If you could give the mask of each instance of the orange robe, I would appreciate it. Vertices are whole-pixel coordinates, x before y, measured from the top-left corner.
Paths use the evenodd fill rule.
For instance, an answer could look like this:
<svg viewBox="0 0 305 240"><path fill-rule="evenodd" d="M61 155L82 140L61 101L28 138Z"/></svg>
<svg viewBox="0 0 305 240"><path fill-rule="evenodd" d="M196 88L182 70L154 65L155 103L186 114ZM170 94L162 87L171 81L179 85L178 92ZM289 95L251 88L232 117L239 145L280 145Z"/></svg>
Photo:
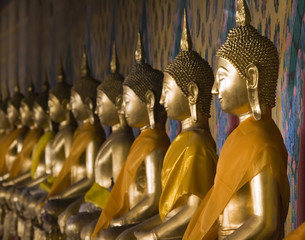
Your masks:
<svg viewBox="0 0 305 240"><path fill-rule="evenodd" d="M223 147L219 157L214 185L202 202L192 218L190 222L183 238L184 240L213 239L217 239L218 230L217 225L218 218L232 197L242 186L250 181L266 167L269 168L273 176L277 181L281 199L281 216L284 222L288 211L289 199L289 184L286 171L287 161L287 152L280 132L271 117L267 116L258 121L251 117L243 122L230 134Z"/></svg>
<svg viewBox="0 0 305 240"><path fill-rule="evenodd" d="M27 160L25 159L31 158L32 153L35 146L42 132L41 130L36 129L32 129L30 130L29 130L24 139L21 151L18 154L14 162L10 171L10 175L9 178L12 179L16 177L21 173L23 164Z"/></svg>
<svg viewBox="0 0 305 240"><path fill-rule="evenodd" d="M19 135L26 131L28 129L25 127L19 127L21 128L17 128L11 132L1 137L0 148L0 175L2 175L8 172L8 170L6 162L6 155L12 143L17 139Z"/></svg>
<svg viewBox="0 0 305 240"><path fill-rule="evenodd" d="M98 124L93 125L87 122L81 126L77 128L73 137L73 140L70 152L67 158L64 163L62 168L60 172L52 185L52 186L47 197L47 199L52 196L57 194L63 191L72 184L71 181L71 171L72 167L79 164L79 159L86 150L88 145L91 141L95 140L102 143L104 139L104 134L102 130Z"/></svg>
<svg viewBox="0 0 305 240"><path fill-rule="evenodd" d="M161 149L165 153L170 143L169 139L165 132L160 130L150 128L145 130L136 138L131 147L128 156L116 181L104 208L101 214L92 236L96 236L101 230L108 228L110 223L111 219L119 217L126 213L130 210L128 194L128 190L131 184L133 183L138 169L145 159L147 155L156 149Z"/></svg>
<svg viewBox="0 0 305 240"><path fill-rule="evenodd" d="M167 214L175 208L186 204L185 201L187 197L194 194L200 198L203 199L207 192L209 191L213 184L216 170L216 166L218 157L216 151L216 145L210 133L204 130L184 131L177 136L171 144L165 156L161 174L162 188L162 192L159 204L159 212L162 222Z"/></svg>
<svg viewBox="0 0 305 240"><path fill-rule="evenodd" d="M305 223L302 224L296 229L283 239L284 240L304 240L305 238Z"/></svg>

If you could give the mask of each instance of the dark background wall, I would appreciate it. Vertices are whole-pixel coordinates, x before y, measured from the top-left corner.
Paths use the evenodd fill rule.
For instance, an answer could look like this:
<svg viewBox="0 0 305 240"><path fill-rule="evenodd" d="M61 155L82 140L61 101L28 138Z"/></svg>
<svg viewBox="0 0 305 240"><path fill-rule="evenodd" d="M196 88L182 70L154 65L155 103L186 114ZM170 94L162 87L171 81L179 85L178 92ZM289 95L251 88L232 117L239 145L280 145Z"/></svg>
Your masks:
<svg viewBox="0 0 305 240"><path fill-rule="evenodd" d="M55 83L57 67L60 55L63 59L69 83L72 83L78 80L80 72L80 63L83 46L86 45L90 64L94 77L102 81L109 71L109 63L112 41L116 40L117 49L121 67L121 73L126 76L134 61L134 53L138 31L142 32L148 62L154 67L162 70L175 56L179 50L183 9L187 8L189 23L195 49L214 66L215 56L216 51L224 41L229 30L235 26L235 0L73 0L0 0L0 79L1 91L5 94L4 87L7 82L12 92L16 79L20 82L22 92L26 90L31 75L37 90L40 90L43 76L46 70L52 87ZM305 123L303 119L304 107L304 73L305 20L303 0L248 0L252 17L252 24L264 35L270 38L278 48L280 59L280 68L278 85L277 104L273 111L273 116L282 132L289 155L288 164L288 172L291 189L291 205L287 221L286 231L293 229L305 218L304 206L305 202L304 170L305 156ZM227 136L237 124L237 120L221 111L218 101L213 100L212 107L212 116L210 122L211 130L220 150ZM180 124L175 121L169 120L168 127L169 134L172 140L180 130Z"/></svg>

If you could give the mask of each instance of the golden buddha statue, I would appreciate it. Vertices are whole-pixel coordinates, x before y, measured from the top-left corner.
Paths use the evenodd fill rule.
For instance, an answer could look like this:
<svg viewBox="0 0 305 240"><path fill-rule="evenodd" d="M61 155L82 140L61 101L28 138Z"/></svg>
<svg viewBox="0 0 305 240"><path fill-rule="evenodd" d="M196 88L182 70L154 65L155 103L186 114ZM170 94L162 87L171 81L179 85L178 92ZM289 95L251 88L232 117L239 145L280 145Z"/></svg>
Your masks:
<svg viewBox="0 0 305 240"><path fill-rule="evenodd" d="M289 201L289 185L286 172L287 152L280 132L271 116L271 108L275 106L276 89L279 65L277 49L269 39L260 35L254 27L250 25L250 16L248 6L244 0L238 0L236 20L238 26L230 30L226 41L217 52L218 61L215 72L216 80L212 89L212 93L218 96L222 108L225 112L239 116L240 124L229 136L224 144L219 157L214 185L195 213L188 227L183 239L234 239L282 239L284 222L286 218Z"/></svg>
<svg viewBox="0 0 305 240"><path fill-rule="evenodd" d="M6 223L4 223L4 235L3 239L7 239L10 235L14 236L16 233L17 214L16 203L19 199L18 200L19 192L17 188L22 187L30 178L31 156L34 148L42 132L41 129L35 127L33 120L33 107L35 100L37 97L37 93L34 92L34 87L31 80L30 82L27 95L21 100L20 107L20 116L21 124L29 129L26 133L22 142L22 146L16 157L13 161L9 171L9 175L8 180L2 183L2 185L6 190L6 195L5 195L7 210L5 218ZM13 151L8 148L8 155Z"/></svg>
<svg viewBox="0 0 305 240"><path fill-rule="evenodd" d="M24 97L20 92L19 84L16 82L14 95L8 100L7 109L7 116L10 123L12 129L7 138L5 142L1 146L1 152L0 156L1 158L1 162L4 161L6 166L5 174L0 177L1 182L9 178L9 172L12 166L13 162L16 158L18 154L21 150L24 137L28 129L27 127L22 125L20 119L20 111L19 111L21 103ZM2 192L0 195L2 196Z"/></svg>
<svg viewBox="0 0 305 240"><path fill-rule="evenodd" d="M57 219L58 215L71 203L85 194L94 182L94 165L96 156L99 148L104 139L104 133L103 129L97 120L94 114L94 110L96 99L96 89L99 83L94 79L90 75L86 52L84 50L81 68L81 79L75 83L71 90L71 96L70 100L71 110L75 118L82 123L75 132L69 156L68 156L52 186L48 194L47 199L42 209L41 213L43 217L43 227L46 232L51 232L57 234L59 230L58 228Z"/></svg>
<svg viewBox="0 0 305 240"><path fill-rule="evenodd" d="M158 203L161 192L161 185L160 178L163 158L169 145L169 139L165 132L165 127L166 113L163 108L159 103L161 94L163 74L146 63L141 38L139 33L138 38L137 49L135 53L136 63L123 83L123 102L126 120L131 127L140 128L141 132L132 145L126 161L113 187L109 197L103 209L96 226L93 235L98 236L99 239L114 239L123 231L133 225L139 223L143 220L156 214L158 210ZM86 239L91 237L91 233L87 227L80 235Z"/></svg>
<svg viewBox="0 0 305 240"><path fill-rule="evenodd" d="M38 233L40 230L41 219L40 217L41 203L46 197L54 181L58 175L62 167L65 160L69 155L76 123L69 108L69 104L71 88L72 86L65 81L65 74L62 61L61 59L58 71L56 85L49 91L48 102L49 115L52 121L59 124L59 128L53 139L48 144L45 149L44 155L45 163L45 173L41 178L45 179L37 186L29 189L24 196L24 205L23 216L27 224L23 235L23 239L32 239L32 224L28 224L29 222L35 224L34 228Z"/></svg>
<svg viewBox="0 0 305 240"><path fill-rule="evenodd" d="M20 116L21 124L29 128L29 130L25 136L24 139L21 150L20 151L13 162L10 170L10 174L9 178L10 180L2 184L4 186L10 186L19 183L28 179L30 179L30 171L32 159L31 156L34 148L42 133L42 131L40 127L35 126L33 119L33 112L35 100L37 98L38 94L34 91L34 87L31 79L30 82L27 95L22 99L20 106Z"/></svg>
<svg viewBox="0 0 305 240"><path fill-rule="evenodd" d="M123 99L123 89L122 85L124 78L118 71L119 69L115 46L113 42L112 55L110 64L111 74L97 87L97 95L96 112L102 124L111 127L112 131L108 138L101 147L97 156L95 163L95 182L83 199L86 203L80 205L83 201L77 204L71 205L59 216L58 221L62 233L65 233L68 239L79 239L81 230L84 225L98 218L110 193L109 191L116 180L127 157L131 145L134 139L131 129L127 124L122 107Z"/></svg>
<svg viewBox="0 0 305 240"><path fill-rule="evenodd" d="M7 90L6 96L8 96L4 99L2 99L2 95L0 92L0 100L1 98L0 105L0 156L0 176L2 176L7 173L8 170L6 164L6 157L5 159L7 147L5 147L7 139L12 131L13 129L8 118L7 109L8 102L10 98L8 90L6 86L6 92Z"/></svg>
<svg viewBox="0 0 305 240"><path fill-rule="evenodd" d="M182 132L174 139L165 155L161 174L162 192L159 203L159 213L136 226L122 233L117 239L181 239L183 235L188 223L200 202L212 186L215 174L217 160L216 145L210 133L208 121L212 96L211 89L214 81L213 72L209 65L197 52L192 50L192 43L187 23L186 10L184 13L184 24L181 42L181 50L172 63L165 68L162 94L160 102L165 107L168 117L182 122Z"/></svg>

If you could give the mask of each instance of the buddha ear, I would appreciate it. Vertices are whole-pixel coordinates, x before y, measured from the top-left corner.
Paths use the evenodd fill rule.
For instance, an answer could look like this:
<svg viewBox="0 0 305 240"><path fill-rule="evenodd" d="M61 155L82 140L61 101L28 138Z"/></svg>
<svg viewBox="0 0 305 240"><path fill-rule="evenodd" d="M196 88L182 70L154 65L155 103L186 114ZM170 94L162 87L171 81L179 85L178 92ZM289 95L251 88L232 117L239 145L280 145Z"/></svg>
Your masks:
<svg viewBox="0 0 305 240"><path fill-rule="evenodd" d="M145 95L146 105L148 113L150 126L153 130L155 128L155 124L154 111L155 101L155 97L154 93L150 90L148 90Z"/></svg>
<svg viewBox="0 0 305 240"><path fill-rule="evenodd" d="M70 105L70 101L68 99L64 99L62 102L63 108L69 110L71 110Z"/></svg>
<svg viewBox="0 0 305 240"><path fill-rule="evenodd" d="M262 113L261 108L259 101L259 91L258 87L259 73L258 68L252 63L247 66L246 73L247 74L246 83L247 88L248 98L254 118L256 119L254 120L260 120L261 118Z"/></svg>
<svg viewBox="0 0 305 240"><path fill-rule="evenodd" d="M122 95L118 95L115 100L115 106L119 114L123 114L124 113L123 108L123 97Z"/></svg>
<svg viewBox="0 0 305 240"><path fill-rule="evenodd" d="M93 126L94 122L94 106L93 102L91 98L87 97L85 100L85 102L88 108L87 107L87 111L89 118L90 122Z"/></svg>
<svg viewBox="0 0 305 240"><path fill-rule="evenodd" d="M198 118L197 109L197 102L199 91L197 84L193 82L190 82L188 85L188 101L190 109L191 115L193 122L197 122Z"/></svg>

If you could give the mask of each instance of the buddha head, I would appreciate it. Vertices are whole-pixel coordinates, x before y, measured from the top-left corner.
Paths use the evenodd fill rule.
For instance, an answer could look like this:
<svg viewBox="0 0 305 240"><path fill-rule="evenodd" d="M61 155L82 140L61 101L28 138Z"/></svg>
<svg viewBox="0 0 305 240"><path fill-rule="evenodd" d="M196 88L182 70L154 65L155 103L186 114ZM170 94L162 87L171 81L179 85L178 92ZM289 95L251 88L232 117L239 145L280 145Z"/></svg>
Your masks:
<svg viewBox="0 0 305 240"><path fill-rule="evenodd" d="M140 34L139 32L138 36L137 49L135 52L136 63L123 83L123 96L125 116L129 126L139 128L149 125L153 129L157 123L164 125L166 118L166 113L163 107L159 102L161 95L163 79L163 73L157 70L152 68L149 64L145 63L145 56Z"/></svg>
<svg viewBox="0 0 305 240"><path fill-rule="evenodd" d="M38 95L34 90L34 86L32 82L32 80L31 79L28 88L28 92L26 96L22 99L20 106L20 117L22 125L30 127L32 127L34 123L33 118L33 109L35 101Z"/></svg>
<svg viewBox="0 0 305 240"><path fill-rule="evenodd" d="M0 93L0 100L1 98L0 105L0 131L5 131L11 128L11 126L8 118L7 109L9 98L9 92L6 86L7 93L6 94L7 97L4 99L2 99L2 95Z"/></svg>
<svg viewBox="0 0 305 240"><path fill-rule="evenodd" d="M81 79L74 84L71 90L71 94L70 101L71 109L74 116L77 120L83 121L89 119L93 125L95 117L94 114L94 110L96 101L97 91L97 87L99 84L99 82L91 77L90 70L88 64L86 52L84 47L84 50L82 59L81 72Z"/></svg>
<svg viewBox="0 0 305 240"><path fill-rule="evenodd" d="M123 76L119 72L119 66L117 57L116 52L115 43L114 41L112 49L112 58L110 64L110 68L111 72L102 83L98 86L97 90L97 94L96 111L99 118L102 124L109 126L113 126L120 123L120 119L119 114L122 115L122 105L123 99L122 97L123 93L123 89L122 84L124 80Z"/></svg>
<svg viewBox="0 0 305 240"><path fill-rule="evenodd" d="M17 126L21 123L20 118L20 110L21 102L24 98L24 95L20 93L20 90L19 85L17 80L14 88L15 92L11 99L8 102L7 109L7 113L8 119L11 125L13 126Z"/></svg>
<svg viewBox="0 0 305 240"><path fill-rule="evenodd" d="M57 123L60 123L66 121L70 116L69 104L71 93L71 88L72 86L65 81L66 77L63 66L62 59L60 59L57 76L57 82L55 86L49 91L49 97L48 101L49 113L51 120Z"/></svg>
<svg viewBox="0 0 305 240"><path fill-rule="evenodd" d="M35 100L33 108L33 116L34 124L36 128L46 128L50 126L50 119L48 113L48 102L49 88L47 74L46 72L42 88L42 91Z"/></svg>
<svg viewBox="0 0 305 240"><path fill-rule="evenodd" d="M169 117L173 119L182 121L190 117L194 122L198 122L198 116L205 116L206 118L210 117L210 108L212 96L211 93L211 89L214 81L213 72L208 62L201 58L197 52L192 50L192 43L187 22L186 9L184 12L184 24L181 41L181 50L172 63L167 66L164 71L164 77L162 95L160 103L163 104Z"/></svg>
<svg viewBox="0 0 305 240"><path fill-rule="evenodd" d="M262 114L274 107L275 103L276 89L279 66L278 53L276 48L272 42L267 38L259 34L257 30L250 24L251 19L249 10L245 0L238 0L236 16L237 27L233 28L229 33L225 43L220 48L217 53L217 66L215 72L216 79L212 91L213 94L217 95L223 110L228 113L240 116L247 113L252 113L253 117L257 120L261 119Z"/></svg>

